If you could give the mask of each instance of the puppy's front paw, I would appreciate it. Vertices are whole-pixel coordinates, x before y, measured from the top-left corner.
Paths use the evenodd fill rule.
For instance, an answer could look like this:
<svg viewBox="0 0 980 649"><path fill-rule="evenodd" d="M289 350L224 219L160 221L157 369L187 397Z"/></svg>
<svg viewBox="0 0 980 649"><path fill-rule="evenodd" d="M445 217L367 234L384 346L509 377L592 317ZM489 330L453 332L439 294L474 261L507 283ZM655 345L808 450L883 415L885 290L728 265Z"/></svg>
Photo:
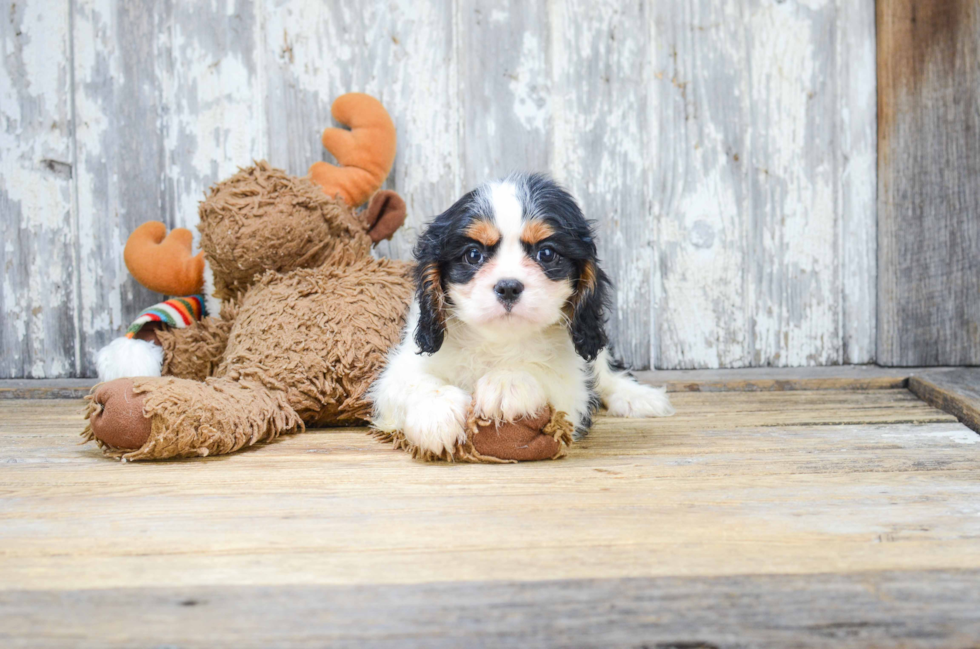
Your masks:
<svg viewBox="0 0 980 649"><path fill-rule="evenodd" d="M475 414L480 418L500 422L510 422L540 414L547 406L547 398L539 382L527 372L519 371L493 371L483 376L478 382L474 391L473 402Z"/></svg>
<svg viewBox="0 0 980 649"><path fill-rule="evenodd" d="M464 391L453 386L442 386L427 396L410 405L406 414L405 426L403 432L407 441L421 450L441 455L445 452L452 454L457 445L466 441L465 424L471 401L470 395Z"/></svg>
<svg viewBox="0 0 980 649"><path fill-rule="evenodd" d="M631 381L620 381L615 391L605 402L609 415L617 417L639 418L662 417L673 415L675 411L668 397L664 388L656 388Z"/></svg>

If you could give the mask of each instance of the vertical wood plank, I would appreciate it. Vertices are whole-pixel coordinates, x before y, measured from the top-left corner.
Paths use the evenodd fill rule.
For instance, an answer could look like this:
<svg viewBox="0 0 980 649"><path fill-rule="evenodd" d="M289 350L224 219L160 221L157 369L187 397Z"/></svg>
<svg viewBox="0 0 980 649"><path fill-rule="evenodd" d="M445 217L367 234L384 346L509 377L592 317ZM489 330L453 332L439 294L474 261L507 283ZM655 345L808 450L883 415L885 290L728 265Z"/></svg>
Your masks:
<svg viewBox="0 0 980 649"><path fill-rule="evenodd" d="M653 280L658 368L706 367L748 364L744 306L746 285L741 225L744 213L748 211L749 155L746 130L749 99L745 87L747 35L740 1L719 3L700 2L656 3L647 28L652 50L654 80L650 88L649 105L651 120L649 154L652 167L650 188L659 256Z"/></svg>
<svg viewBox="0 0 980 649"><path fill-rule="evenodd" d="M860 196L839 200L844 187L839 131L853 125L836 117L850 97L840 89L838 52L842 17L834 2L771 2L764 0L693 1L681 3L658 3L651 21L655 80L650 101L655 121L651 153L656 159L652 190L661 254L654 281L660 366L667 368L737 367L756 365L797 366L842 363L846 330L857 336L856 350L870 347L868 327L842 322L846 317L858 322L868 314L860 287L867 287L872 265L853 260L842 269L843 227L867 233L874 215ZM858 91L857 130L868 129L867 101ZM865 156L868 142L851 137L849 146ZM854 258L862 254L859 244L848 242ZM843 271L857 275L845 283Z"/></svg>
<svg viewBox="0 0 980 649"><path fill-rule="evenodd" d="M85 370L93 374L92 358L98 349L125 328L138 311L158 299L131 279L122 261L122 247L131 230L147 220L162 220L170 227L187 227L197 234L197 204L207 187L264 154L263 103L257 80L256 25L253 0L216 0L210 3L126 2L119 0L92 2L78 0L76 8L77 92L80 120L79 134L82 283L82 351Z"/></svg>
<svg viewBox="0 0 980 649"><path fill-rule="evenodd" d="M869 364L876 360L877 319L877 87L876 83L875 0L837 0L837 46L835 54L838 91L838 111L837 172L840 185L838 207L841 220L838 257L842 287L840 314L842 342L840 363L849 364Z"/></svg>
<svg viewBox="0 0 980 649"><path fill-rule="evenodd" d="M450 205L460 192L458 71L456 67L454 9L452 0L419 3L408 0L371 4L287 2L262 1L264 76L267 87L267 131L270 162L301 176L315 160L334 161L319 143L322 129L335 124L329 112L332 101L345 92L366 92L379 98L390 112L398 130L398 154L387 186L399 192L408 204L408 219L390 243L379 245L380 253L408 259L421 224Z"/></svg>
<svg viewBox="0 0 980 649"><path fill-rule="evenodd" d="M554 175L576 196L588 217L596 221L602 266L615 281L615 300L608 324L616 355L632 368L648 368L651 364L652 306L651 302L655 240L648 196L650 160L647 90L651 81L648 35L635 27L649 23L646 3L599 3L583 0L555 4L552 17L554 76L552 99L554 119Z"/></svg>
<svg viewBox="0 0 980 649"><path fill-rule="evenodd" d="M96 351L123 330L140 310L161 298L139 285L129 274L122 259L123 246L130 232L145 221L158 220L172 226L174 199L167 186L168 167L165 142L166 114L169 108L171 49L169 0L74 0L75 95L79 239L78 243L82 358L86 375L94 376L93 358Z"/></svg>
<svg viewBox="0 0 980 649"><path fill-rule="evenodd" d="M21 377L77 376L76 349L76 307L74 253L75 232L72 215L71 78L70 16L68 2L51 3L40 0L0 1L0 205L0 271L3 275L0 308L0 378Z"/></svg>
<svg viewBox="0 0 980 649"><path fill-rule="evenodd" d="M468 190L486 181L503 176L513 171L550 171L552 159L551 31L546 3L511 0L458 0L459 21L460 97L463 109L462 140L463 187Z"/></svg>
<svg viewBox="0 0 980 649"><path fill-rule="evenodd" d="M937 0L933 2L893 0L877 4L879 105L878 362L888 365L975 365L980 363L980 137L980 8L974 0Z"/></svg>
<svg viewBox="0 0 980 649"><path fill-rule="evenodd" d="M174 2L170 28L173 54L165 129L168 193L173 195L173 225L191 229L197 239L198 203L210 186L266 155L265 99L259 73L260 22L254 0L212 0L206 3Z"/></svg>

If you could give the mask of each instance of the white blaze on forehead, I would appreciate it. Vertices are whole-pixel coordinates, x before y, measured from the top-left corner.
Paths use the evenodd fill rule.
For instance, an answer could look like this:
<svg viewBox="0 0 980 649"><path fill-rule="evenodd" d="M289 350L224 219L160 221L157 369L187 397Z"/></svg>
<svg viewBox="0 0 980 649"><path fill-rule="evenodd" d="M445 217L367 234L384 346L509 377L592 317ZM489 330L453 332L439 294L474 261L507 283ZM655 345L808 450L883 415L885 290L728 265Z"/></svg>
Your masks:
<svg viewBox="0 0 980 649"><path fill-rule="evenodd" d="M517 195L517 189L514 183L507 181L492 184L489 189L489 197L493 212L493 218L504 239L512 238L518 240L520 239L523 219L523 207Z"/></svg>
<svg viewBox="0 0 980 649"><path fill-rule="evenodd" d="M488 185L485 195L494 223L501 235L501 241L489 263L483 273L486 278L494 282L501 279L516 279L523 282L528 280L528 271L526 255L521 242L521 235L523 224L523 207L517 193L517 188L513 182L504 181Z"/></svg>

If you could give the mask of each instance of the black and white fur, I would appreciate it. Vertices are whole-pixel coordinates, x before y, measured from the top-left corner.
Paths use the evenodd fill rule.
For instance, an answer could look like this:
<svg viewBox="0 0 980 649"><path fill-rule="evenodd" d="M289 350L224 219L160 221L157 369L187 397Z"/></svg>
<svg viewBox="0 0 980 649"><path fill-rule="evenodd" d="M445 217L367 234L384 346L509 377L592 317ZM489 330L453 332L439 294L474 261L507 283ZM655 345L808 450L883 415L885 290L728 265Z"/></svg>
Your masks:
<svg viewBox="0 0 980 649"><path fill-rule="evenodd" d="M640 384L611 365L604 323L610 282L599 267L592 228L571 196L546 176L521 174L488 184L466 194L444 213L436 217L421 237L415 249L417 293L401 344L391 352L385 369L372 388L374 426L383 432L402 432L410 444L433 453L451 452L465 438L464 425L470 406L484 418L508 422L535 414L549 405L569 415L579 438L590 428L592 415L601 400L611 416L648 417L674 414L665 391Z"/></svg>

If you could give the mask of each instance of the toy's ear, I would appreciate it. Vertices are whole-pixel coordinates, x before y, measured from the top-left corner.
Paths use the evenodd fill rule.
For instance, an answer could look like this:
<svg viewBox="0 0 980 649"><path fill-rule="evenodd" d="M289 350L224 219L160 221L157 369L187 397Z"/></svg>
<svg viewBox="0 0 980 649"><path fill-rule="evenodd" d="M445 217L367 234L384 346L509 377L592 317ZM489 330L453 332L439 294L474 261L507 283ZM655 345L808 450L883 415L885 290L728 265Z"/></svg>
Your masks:
<svg viewBox="0 0 980 649"><path fill-rule="evenodd" d="M348 93L335 100L331 109L333 117L351 129L327 128L322 135L323 146L336 158L339 166L321 162L314 163L309 170L309 178L322 187L329 197L341 197L350 207L356 207L364 203L384 182L392 167L396 153L396 134L395 127L388 113L377 99L361 93Z"/></svg>
<svg viewBox="0 0 980 649"><path fill-rule="evenodd" d="M124 260L132 276L142 285L150 290L172 296L183 296L199 293L203 287L205 262L203 252L192 257L192 232L182 228L173 229L167 236L165 224L152 220L140 226L130 235L124 249Z"/></svg>
<svg viewBox="0 0 980 649"><path fill-rule="evenodd" d="M365 224L368 234L374 243L389 239L404 223L406 216L406 206L404 201L396 192L389 190L385 190L376 193L365 210L360 215Z"/></svg>

